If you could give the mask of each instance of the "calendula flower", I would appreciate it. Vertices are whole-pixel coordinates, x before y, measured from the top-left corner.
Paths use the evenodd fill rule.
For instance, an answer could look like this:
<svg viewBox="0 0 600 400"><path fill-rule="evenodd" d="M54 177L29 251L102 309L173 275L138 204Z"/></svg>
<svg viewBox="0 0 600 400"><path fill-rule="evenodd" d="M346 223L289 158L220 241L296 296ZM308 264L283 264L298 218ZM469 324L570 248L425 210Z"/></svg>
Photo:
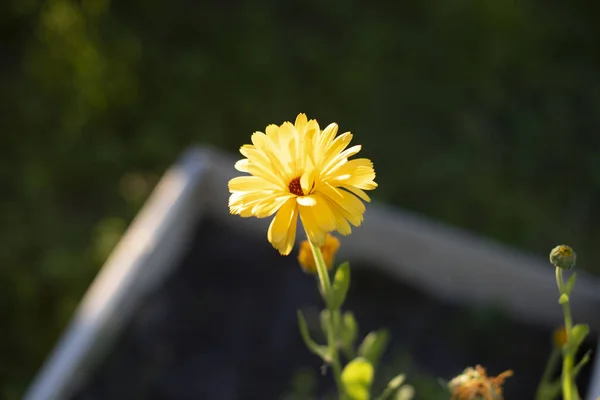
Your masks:
<svg viewBox="0 0 600 400"><path fill-rule="evenodd" d="M502 385L507 377L512 376L513 372L509 370L502 373L495 377L488 377L484 368L478 365L474 368L468 368L460 375L454 378L448 385L452 395L452 400L499 400L503 399L502 394Z"/></svg>
<svg viewBox="0 0 600 400"><path fill-rule="evenodd" d="M564 327L565 326L558 328L554 331L553 337L553 341L555 346L561 348L566 344L567 340L567 333Z"/></svg>
<svg viewBox="0 0 600 400"><path fill-rule="evenodd" d="M310 243L307 239L301 242L298 258L299 263L305 272L316 274L317 270ZM340 241L334 236L328 233L325 240L325 243L320 247L325 264L328 270L332 268L335 256L340 246Z"/></svg>
<svg viewBox="0 0 600 400"><path fill-rule="evenodd" d="M240 153L246 157L235 164L235 169L251 175L233 178L229 183L230 196L229 201L230 212L242 216L263 218L275 215L268 229L268 241L285 256L291 252L295 239L298 215L310 241L319 246L324 244L327 232L337 231L343 235L351 234L351 225L359 226L363 220L365 206L361 199L368 202L371 198L363 191L375 189L378 185L374 182L375 174L372 162L365 158L347 159L360 151L361 146L357 145L347 148L353 136L348 132L337 136L338 126L334 122L321 130L316 120L307 120L306 114L298 114L294 125L286 121L281 126L273 125L266 126L266 133L256 132L252 135L252 145L245 145L240 148Z"/></svg>

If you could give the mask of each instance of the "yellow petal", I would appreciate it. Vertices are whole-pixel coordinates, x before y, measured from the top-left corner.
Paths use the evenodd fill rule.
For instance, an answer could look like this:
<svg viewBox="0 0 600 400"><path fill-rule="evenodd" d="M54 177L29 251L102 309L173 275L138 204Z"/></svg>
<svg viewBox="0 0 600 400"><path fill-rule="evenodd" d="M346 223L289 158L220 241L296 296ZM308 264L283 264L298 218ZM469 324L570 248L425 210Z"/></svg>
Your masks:
<svg viewBox="0 0 600 400"><path fill-rule="evenodd" d="M314 244L318 246L323 245L325 238L327 232L320 229L317 219L312 211L314 207L304 207L299 207L299 212L303 227L307 235L309 240Z"/></svg>
<svg viewBox="0 0 600 400"><path fill-rule="evenodd" d="M364 158L347 161L337 168L334 167L330 169L324 179L331 182L335 186L345 186L343 185L353 186L365 190L371 190L377 187L377 184L373 181L375 178L375 173L372 162Z"/></svg>
<svg viewBox="0 0 600 400"><path fill-rule="evenodd" d="M258 218L265 218L270 216L274 214L286 201L295 196L288 193L283 195L277 194L265 198L258 202L253 206L251 211L254 216Z"/></svg>
<svg viewBox="0 0 600 400"><path fill-rule="evenodd" d="M229 182L228 186L230 191L237 191L246 192L250 191L273 190L278 190L279 188L277 185L264 179L260 177L252 176L242 176L238 177L232 178Z"/></svg>
<svg viewBox="0 0 600 400"><path fill-rule="evenodd" d="M299 133L303 135L304 133L307 122L308 122L306 114L302 113L299 113L297 117L294 125L296 129Z"/></svg>
<svg viewBox="0 0 600 400"><path fill-rule="evenodd" d="M327 174L329 171L334 170L345 164L348 160L347 159L361 150L361 145L355 145L350 148L345 150L336 156L331 159L327 164L323 166L322 170L324 174Z"/></svg>
<svg viewBox="0 0 600 400"><path fill-rule="evenodd" d="M328 197L336 206L337 211L343 214L346 219L354 226L359 226L363 219L363 214L365 210L364 204L354 195L344 190L332 187L329 185L325 184L319 187L319 192Z"/></svg>
<svg viewBox="0 0 600 400"><path fill-rule="evenodd" d="M261 132L255 132L251 138L252 142L257 150L258 150L268 157L270 165L277 170L283 171L287 171L286 166L290 163L288 152L279 147L278 138L279 130L270 136L265 135Z"/></svg>
<svg viewBox="0 0 600 400"><path fill-rule="evenodd" d="M335 123L331 123L325 128L321 134L321 136L319 142L319 147L323 148L325 151L331 144L331 143L334 139L338 131L338 125Z"/></svg>
<svg viewBox="0 0 600 400"><path fill-rule="evenodd" d="M292 216L291 223L288 229L287 235L285 240L278 249L282 255L289 255L294 246L297 228L297 220L298 210L295 208Z"/></svg>
<svg viewBox="0 0 600 400"><path fill-rule="evenodd" d="M267 236L269 241L278 249L283 253L289 243L289 239L288 237L291 225L295 224L297 207L295 198L290 198L279 208L269 227Z"/></svg>
<svg viewBox="0 0 600 400"><path fill-rule="evenodd" d="M296 198L297 201L299 205L310 207L316 205L317 202L315 197L314 195L312 196L300 196Z"/></svg>
<svg viewBox="0 0 600 400"><path fill-rule="evenodd" d="M318 245L322 245L326 233L330 232L336 229L336 218L327 201L322 196L318 195L313 197L315 201L314 205L310 206L299 205L299 210L303 225L311 242Z"/></svg>
<svg viewBox="0 0 600 400"><path fill-rule="evenodd" d="M243 159L238 161L237 161L234 166L235 169L241 172L249 173L248 168L249 160L247 159Z"/></svg>
<svg viewBox="0 0 600 400"><path fill-rule="evenodd" d="M362 190L356 187L348 185L344 185L341 187L349 191L363 200L367 202L371 201L370 197Z"/></svg>
<svg viewBox="0 0 600 400"><path fill-rule="evenodd" d="M305 170L300 179L300 183L302 190L305 195L310 194L315 184L316 172L314 167L312 164L311 160L306 160Z"/></svg>
<svg viewBox="0 0 600 400"><path fill-rule="evenodd" d="M319 194L315 195L316 203L312 208L312 211L316 218L320 229L326 232L330 232L336 229L336 219L334 214L329 205L323 196Z"/></svg>
<svg viewBox="0 0 600 400"><path fill-rule="evenodd" d="M271 124L266 127L266 135L272 140L277 141L275 140L276 138L279 130L279 126L275 124Z"/></svg>
<svg viewBox="0 0 600 400"><path fill-rule="evenodd" d="M284 191L286 187L286 178L278 173L280 171L273 170L273 168L267 167L263 165L249 162L246 173L247 172L253 175L264 179L275 184L278 187Z"/></svg>
<svg viewBox="0 0 600 400"><path fill-rule="evenodd" d="M333 142L324 150L323 157L323 166L329 163L346 148L351 141L353 136L350 132L347 132L335 138Z"/></svg>
<svg viewBox="0 0 600 400"><path fill-rule="evenodd" d="M259 163L267 166L271 165L270 159L262 152L252 145L245 145L240 148L240 153L249 159L252 163Z"/></svg>

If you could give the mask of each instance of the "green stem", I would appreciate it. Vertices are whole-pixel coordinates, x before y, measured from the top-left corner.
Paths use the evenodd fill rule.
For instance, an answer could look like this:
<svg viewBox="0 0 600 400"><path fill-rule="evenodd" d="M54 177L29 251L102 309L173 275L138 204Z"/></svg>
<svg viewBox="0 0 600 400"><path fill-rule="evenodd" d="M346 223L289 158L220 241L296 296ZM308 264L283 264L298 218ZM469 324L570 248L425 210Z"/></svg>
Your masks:
<svg viewBox="0 0 600 400"><path fill-rule="evenodd" d="M332 308L332 293L331 284L328 271L320 248L312 243L309 239L316 266L322 294L328 310L329 319L328 317L329 328L327 331L327 341L329 353L331 358L330 362L332 367L334 378L340 394L340 399L345 399L345 391L341 379L342 372L336 340L337 326L334 316L339 315L339 309Z"/></svg>
<svg viewBox="0 0 600 400"><path fill-rule="evenodd" d="M546 365L543 375L538 387L536 394L536 400L548 400L548 393L549 387L553 386L552 378L552 374L555 370L560 359L561 353L560 348L555 346L552 350L551 354Z"/></svg>
<svg viewBox="0 0 600 400"><path fill-rule="evenodd" d="M573 326L570 307L570 301L566 292L563 276L561 268L556 267L556 279L561 298L564 294L567 298L560 302L562 303L565 325L565 329L567 337L567 341L563 348L563 359L562 378L563 394L564 400L579 400L579 395L574 380L574 357L575 359L574 349L568 344Z"/></svg>
<svg viewBox="0 0 600 400"><path fill-rule="evenodd" d="M323 257L322 253L319 246L314 245L309 239L309 241L317 269L318 278L320 283L321 293L326 304L328 309L332 311L330 308L331 300L330 302L331 294L331 284L329 276Z"/></svg>

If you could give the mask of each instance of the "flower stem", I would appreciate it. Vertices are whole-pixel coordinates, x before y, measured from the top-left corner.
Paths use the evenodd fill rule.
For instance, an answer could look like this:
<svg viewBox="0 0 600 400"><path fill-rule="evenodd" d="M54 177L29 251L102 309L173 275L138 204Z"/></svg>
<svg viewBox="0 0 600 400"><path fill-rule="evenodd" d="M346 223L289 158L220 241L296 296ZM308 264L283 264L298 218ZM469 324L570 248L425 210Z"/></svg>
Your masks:
<svg viewBox="0 0 600 400"><path fill-rule="evenodd" d="M331 289L331 284L328 272L324 260L322 253L319 247L315 245L309 240L315 262L317 268L317 272L320 284L321 293L326 304L329 310L330 307Z"/></svg>
<svg viewBox="0 0 600 400"><path fill-rule="evenodd" d="M565 329L567 337L566 343L563 347L563 359L562 378L563 394L564 400L579 400L579 395L574 380L574 357L575 359L574 349L570 346L569 341L573 326L571 314L569 296L566 291L561 268L556 267L556 280L561 297L565 324Z"/></svg>
<svg viewBox="0 0 600 400"><path fill-rule="evenodd" d="M332 289L328 271L320 248L312 243L309 239L317 270L322 295L328 310L328 322L329 326L327 330L327 341L330 358L330 363L332 367L334 377L341 399L345 399L345 391L341 379L341 366L336 342L336 338L338 327L335 321L335 316L339 314L339 309L332 307Z"/></svg>

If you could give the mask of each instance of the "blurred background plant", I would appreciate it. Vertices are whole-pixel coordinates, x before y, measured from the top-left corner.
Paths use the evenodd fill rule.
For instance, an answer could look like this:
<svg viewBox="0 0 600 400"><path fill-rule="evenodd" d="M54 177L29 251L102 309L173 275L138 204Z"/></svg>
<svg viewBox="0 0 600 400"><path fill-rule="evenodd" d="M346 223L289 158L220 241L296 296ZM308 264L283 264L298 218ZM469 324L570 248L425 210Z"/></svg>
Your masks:
<svg viewBox="0 0 600 400"><path fill-rule="evenodd" d="M578 0L568 2L468 0L386 2L365 7L357 0L350 0L341 7L330 2L304 1L250 3L178 0L174 2L89 0L9 0L1 10L0 106L2 110L1 158L0 307L0 398L18 398L58 336L93 277L161 175L187 146L203 143L234 152L254 128L304 112L361 135L364 156L374 160L380 186L373 198L542 254L554 243L569 242L592 267L600 257L598 211L600 196L600 89L598 44L600 29L596 23L600 4Z"/></svg>
<svg viewBox="0 0 600 400"><path fill-rule="evenodd" d="M408 349L396 349L390 360L382 365L374 383L374 393L382 393L390 381L397 375L398 371L405 371L406 378L403 382L402 390L397 391L390 399L395 400L409 400L410 397L432 400L448 400L450 393L447 387L447 383L441 379L424 373L418 369L412 360ZM282 400L308 400L315 399L318 391L318 376L319 372L312 369L304 368L300 368L295 373L290 383L290 389L282 398ZM336 393L331 393L330 399L337 399Z"/></svg>

